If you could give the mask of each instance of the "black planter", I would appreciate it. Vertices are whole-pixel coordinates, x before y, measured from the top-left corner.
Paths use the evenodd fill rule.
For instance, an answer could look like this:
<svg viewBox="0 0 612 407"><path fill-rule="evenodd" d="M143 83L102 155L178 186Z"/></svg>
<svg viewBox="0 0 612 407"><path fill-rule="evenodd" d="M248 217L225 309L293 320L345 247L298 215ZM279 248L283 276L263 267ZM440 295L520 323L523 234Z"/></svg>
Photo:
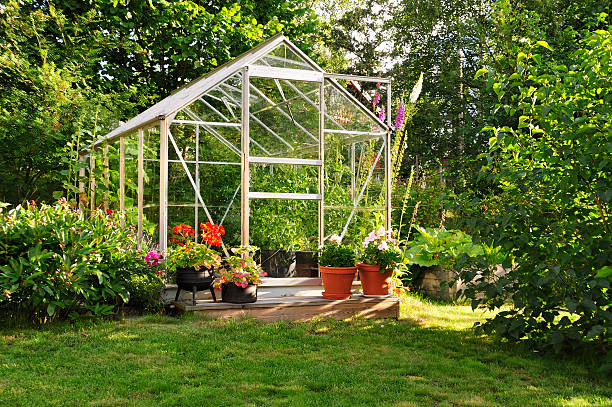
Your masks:
<svg viewBox="0 0 612 407"><path fill-rule="evenodd" d="M259 259L258 263L261 264L262 269L266 272L268 277L293 277L295 272L295 252L290 252L280 249L261 249L259 252Z"/></svg>
<svg viewBox="0 0 612 407"><path fill-rule="evenodd" d="M175 297L175 301L178 301L181 290L190 291L192 292L192 297L193 305L196 305L196 298L197 292L206 289L210 290L213 299L216 303L216 298L213 285L214 279L214 274L212 269L201 269L197 271L191 268L181 268L176 271L177 292Z"/></svg>
<svg viewBox="0 0 612 407"><path fill-rule="evenodd" d="M297 277L318 277L318 261L316 252L312 251L295 251L296 259L296 264L295 268Z"/></svg>
<svg viewBox="0 0 612 407"><path fill-rule="evenodd" d="M244 288L237 286L233 283L231 283L222 285L222 302L237 303L251 303L257 301L257 285L251 284Z"/></svg>

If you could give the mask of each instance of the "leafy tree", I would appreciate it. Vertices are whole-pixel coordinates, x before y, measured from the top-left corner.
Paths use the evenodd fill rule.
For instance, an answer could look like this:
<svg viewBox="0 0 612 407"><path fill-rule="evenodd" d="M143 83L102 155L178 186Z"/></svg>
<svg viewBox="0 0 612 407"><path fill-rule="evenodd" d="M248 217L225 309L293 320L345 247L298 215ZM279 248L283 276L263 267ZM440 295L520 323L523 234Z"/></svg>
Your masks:
<svg viewBox="0 0 612 407"><path fill-rule="evenodd" d="M470 223L482 238L511 252L516 259L507 275L497 277L491 268L484 272L482 280L467 291L474 307L482 305L494 310L511 298L512 308L498 313L479 326L479 330L513 340L527 340L533 344L553 346L556 350L577 346L583 342L596 341L605 353L612 342L612 313L609 280L601 274L612 262L612 240L610 236L610 205L612 201L612 110L611 34L609 29L594 31L580 42L580 47L570 55L570 65L558 63L551 54L552 49L547 42L525 40L513 63L514 72L509 75L492 70L481 69L476 76L486 78L498 101L497 108L513 125L485 127L485 131L492 132L485 164L480 175L496 190L497 195L480 199L472 193L463 195L475 211ZM477 274L475 270L463 272L462 278L470 282ZM476 216L479 210L485 216Z"/></svg>
<svg viewBox="0 0 612 407"><path fill-rule="evenodd" d="M86 82L90 61L96 58L95 40L86 28L92 16L86 16L70 21L54 9L31 8L32 4L14 1L0 8L0 88L2 96L0 104L0 201L18 202L24 199L49 199L53 191L61 188L61 170L66 168L65 153L67 149L78 149L76 145L66 146L71 140L84 142L88 135L85 129L92 129L95 116L109 124L108 110L103 106L114 103L109 98L89 87Z"/></svg>

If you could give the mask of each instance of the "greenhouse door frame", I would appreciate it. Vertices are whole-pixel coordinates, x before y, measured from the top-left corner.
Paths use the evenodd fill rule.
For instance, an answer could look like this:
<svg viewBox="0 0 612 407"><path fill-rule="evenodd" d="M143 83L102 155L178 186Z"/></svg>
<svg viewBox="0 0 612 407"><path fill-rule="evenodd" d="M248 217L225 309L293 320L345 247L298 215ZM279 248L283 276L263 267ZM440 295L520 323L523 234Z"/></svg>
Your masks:
<svg viewBox="0 0 612 407"><path fill-rule="evenodd" d="M309 200L318 200L318 213L317 217L319 246L323 243L324 237L324 120L325 116L324 75L321 71L310 71L254 65L246 65L242 70L242 120L241 145L241 245L249 245L250 205L250 199ZM250 77L259 78L280 79L296 81L302 81L319 83L319 106L317 107L319 115L318 141L319 155L318 160L291 158L250 156L249 146L250 142L249 128L250 124L250 108L249 104L251 84ZM318 167L318 190L317 194L295 193L277 193L250 191L250 163L305 165Z"/></svg>

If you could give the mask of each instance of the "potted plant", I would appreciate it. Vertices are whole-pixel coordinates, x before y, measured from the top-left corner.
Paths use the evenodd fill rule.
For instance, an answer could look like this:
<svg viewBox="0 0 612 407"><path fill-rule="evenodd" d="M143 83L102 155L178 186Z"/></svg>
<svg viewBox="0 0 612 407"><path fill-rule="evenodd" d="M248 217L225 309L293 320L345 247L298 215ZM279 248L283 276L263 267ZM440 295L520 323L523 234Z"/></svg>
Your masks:
<svg viewBox="0 0 612 407"><path fill-rule="evenodd" d="M168 267L175 271L176 275L177 290L175 301L177 301L181 290L191 291L193 304L196 305L196 299L197 291L208 289L210 290L214 301L216 301L216 297L213 289L214 273L221 265L221 255L209 246L221 246L222 242L221 235L225 234L223 227L209 222L205 224L199 224L202 230L201 243L188 240L179 241L179 245L169 251L167 257ZM191 236L190 227L186 228L182 224L183 228L177 233L182 235Z"/></svg>
<svg viewBox="0 0 612 407"><path fill-rule="evenodd" d="M399 272L400 268L403 264L403 254L398 245L397 240L391 237L391 231L387 232L384 227L380 227L377 231L371 231L367 237L363 241L363 249L362 261L357 265L364 295L367 296L385 296L389 294L394 270Z"/></svg>
<svg viewBox="0 0 612 407"><path fill-rule="evenodd" d="M257 301L257 285L262 283L260 277L266 275L258 264L254 260L253 256L257 248L253 246L241 246L243 247L231 249L234 254L225 258L222 267L219 268L214 284L215 289L221 290L222 298L222 302L239 303L249 303Z"/></svg>
<svg viewBox="0 0 612 407"><path fill-rule="evenodd" d="M473 243L470 236L459 230L447 230L443 228L434 229L417 227L418 234L412 240L407 242L409 248L406 252L406 260L410 268L409 279L408 283L422 290L429 295L444 299L453 299L459 290L460 284L457 280L453 267L457 259L464 254L470 257L485 256L495 262L500 255L497 249L486 250L487 247Z"/></svg>
<svg viewBox="0 0 612 407"><path fill-rule="evenodd" d="M322 295L326 299L343 300L348 299L352 297L351 287L357 268L355 265L355 254L352 248L341 244L341 238L337 235L332 235L323 246L320 251L319 258L319 270L322 277L324 288Z"/></svg>

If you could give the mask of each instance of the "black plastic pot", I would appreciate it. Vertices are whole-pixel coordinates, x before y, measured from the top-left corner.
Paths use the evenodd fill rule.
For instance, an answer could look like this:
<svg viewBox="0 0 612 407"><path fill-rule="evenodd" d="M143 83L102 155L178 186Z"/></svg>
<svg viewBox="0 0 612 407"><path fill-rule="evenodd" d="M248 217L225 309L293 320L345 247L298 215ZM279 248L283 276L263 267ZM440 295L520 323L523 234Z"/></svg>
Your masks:
<svg viewBox="0 0 612 407"><path fill-rule="evenodd" d="M193 305L196 305L196 298L197 292L208 289L211 293L214 301L216 302L216 298L213 287L214 275L212 269L201 269L198 271L192 268L178 268L176 272L176 280L178 288L174 301L178 301L181 290L190 291L192 292L192 297Z"/></svg>
<svg viewBox="0 0 612 407"><path fill-rule="evenodd" d="M236 285L233 283L228 284L224 284L222 287L222 302L237 303L252 303L257 301L257 285L251 284L244 288Z"/></svg>
<svg viewBox="0 0 612 407"><path fill-rule="evenodd" d="M262 269L266 272L268 277L292 277L295 272L295 252L290 252L280 249L262 249L258 252L260 257L258 263L261 264Z"/></svg>
<svg viewBox="0 0 612 407"><path fill-rule="evenodd" d="M295 268L297 277L318 277L318 261L316 252L312 251L296 251L296 264Z"/></svg>

